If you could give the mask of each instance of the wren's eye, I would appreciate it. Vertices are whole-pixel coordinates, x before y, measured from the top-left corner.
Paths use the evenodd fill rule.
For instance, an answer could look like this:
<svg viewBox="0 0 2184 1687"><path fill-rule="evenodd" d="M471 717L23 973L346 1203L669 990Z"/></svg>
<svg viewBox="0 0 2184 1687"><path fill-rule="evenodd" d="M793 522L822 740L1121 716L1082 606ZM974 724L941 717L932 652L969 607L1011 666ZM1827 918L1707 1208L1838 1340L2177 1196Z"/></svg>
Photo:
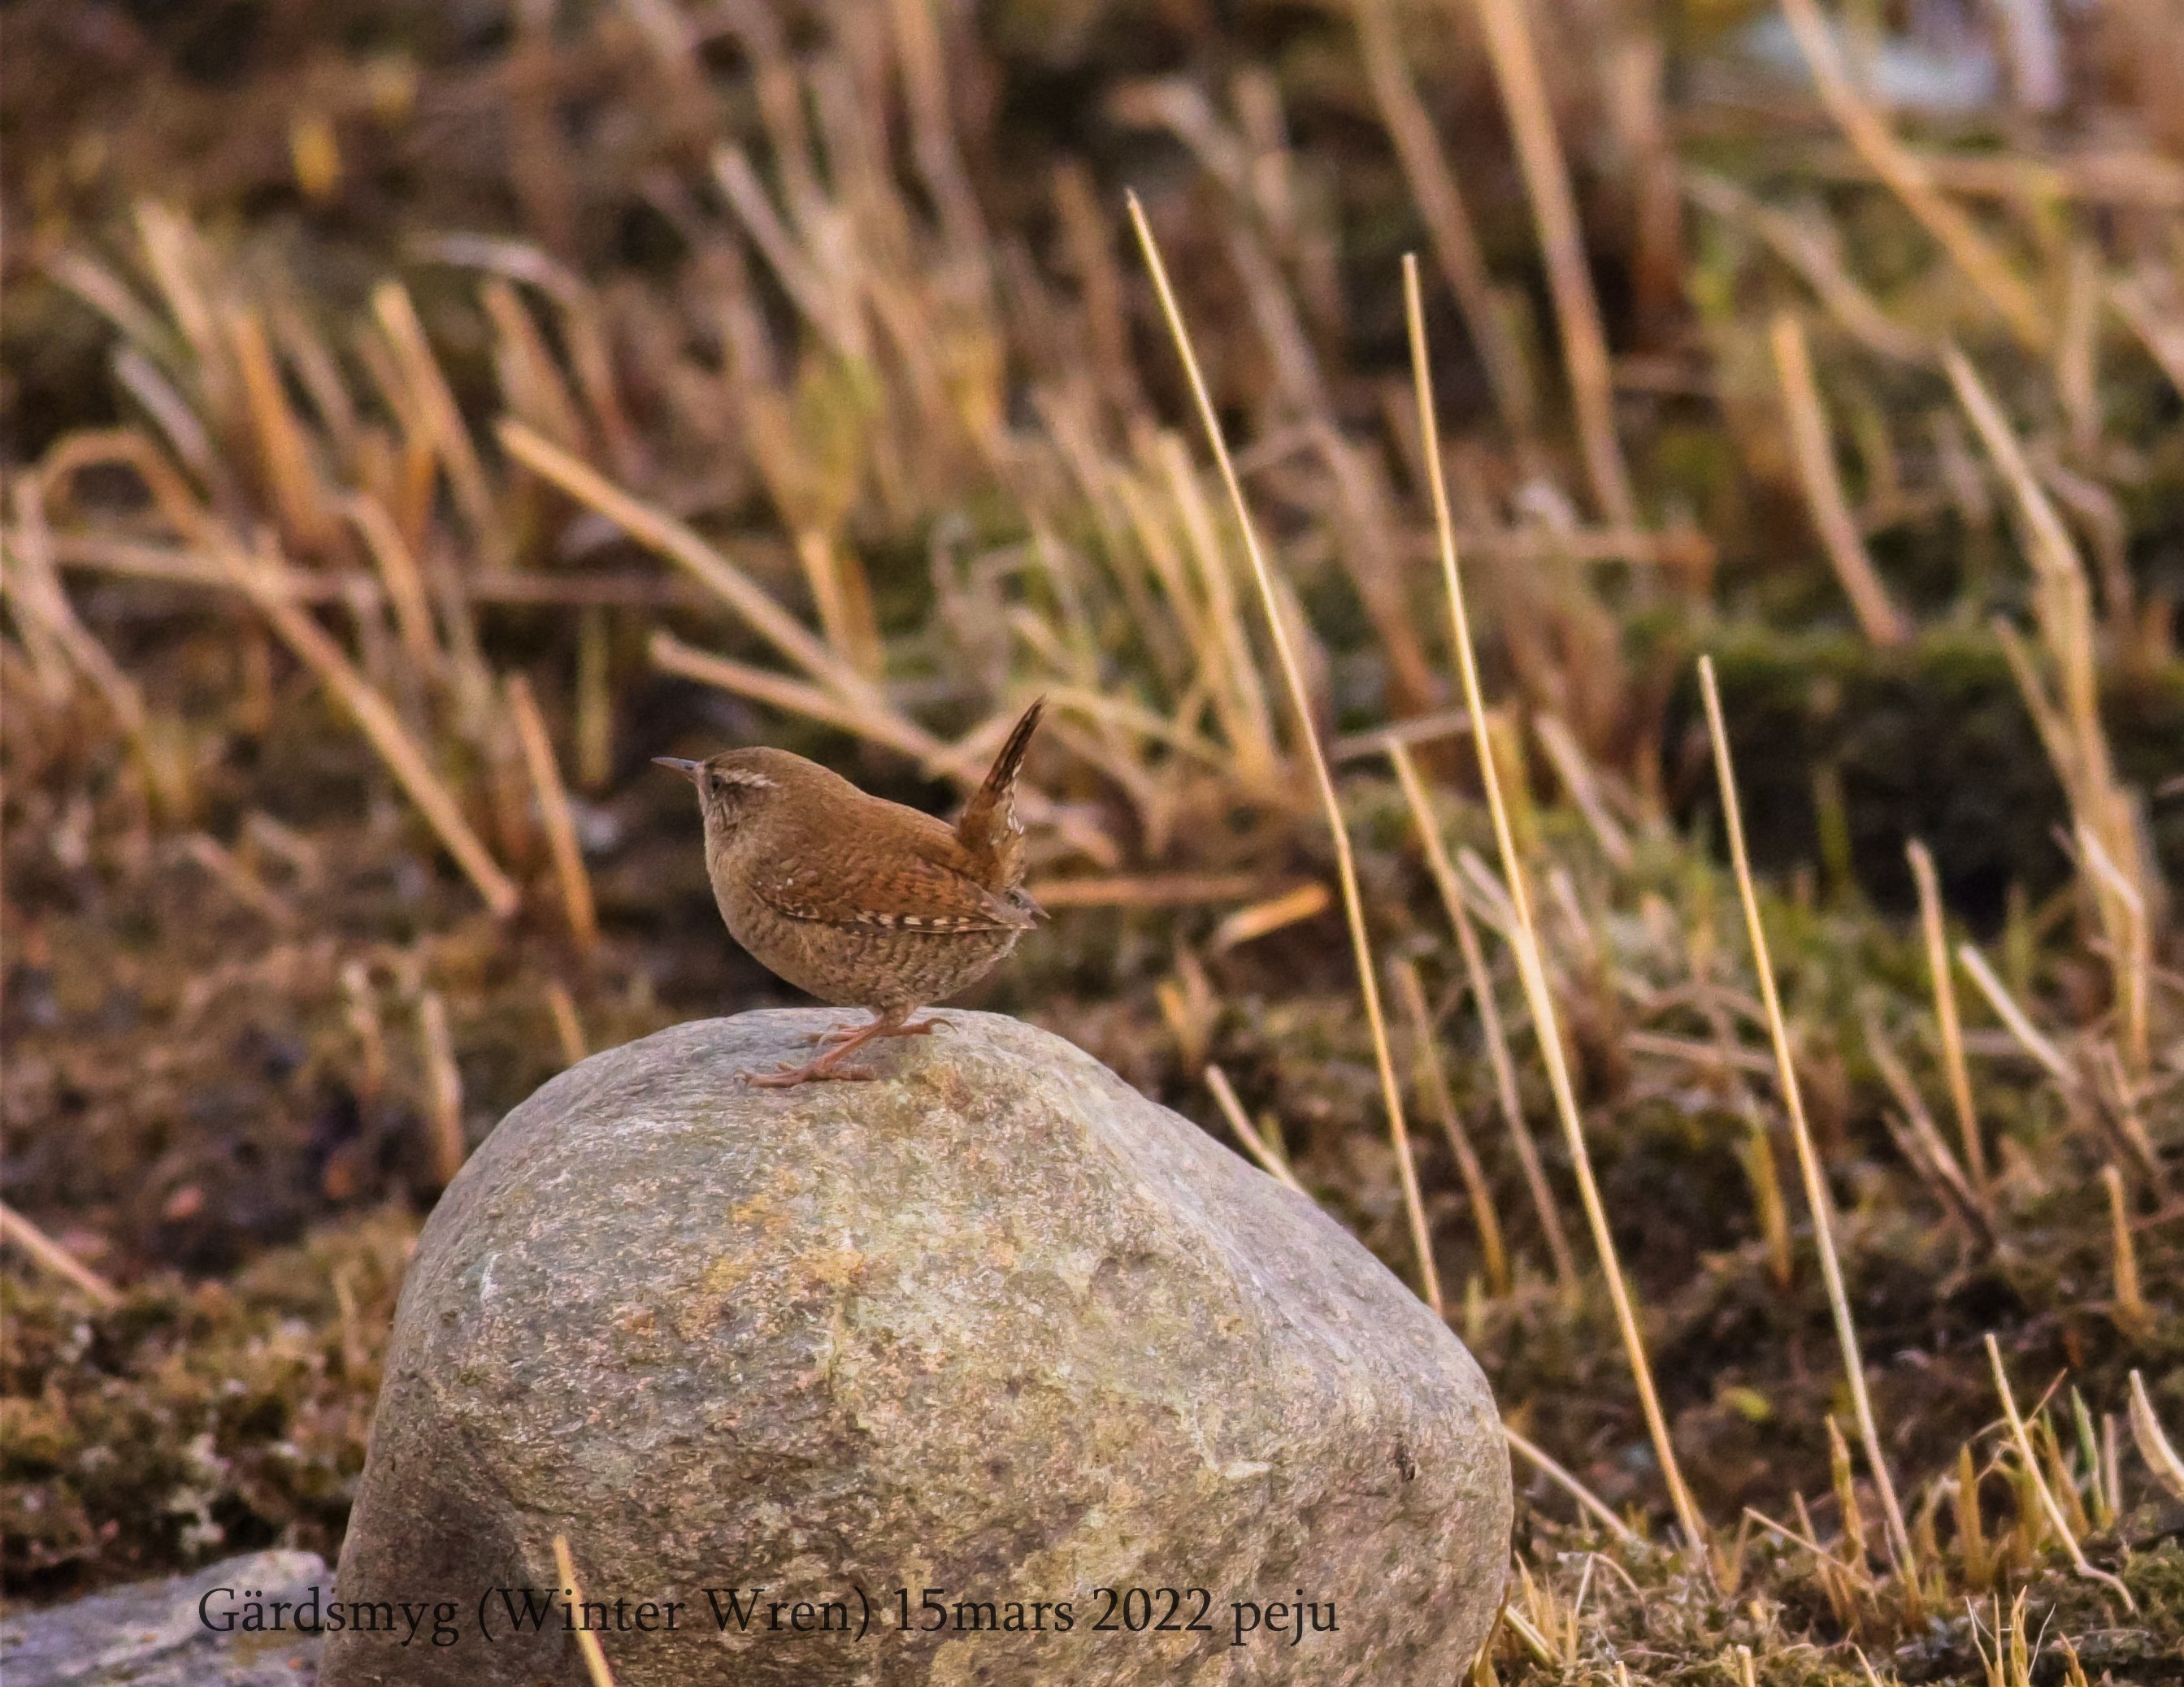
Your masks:
<svg viewBox="0 0 2184 1687"><path fill-rule="evenodd" d="M774 782L772 779L749 769L732 767L726 769L707 769L705 775L707 793L716 799L724 802L747 798L756 792L772 788Z"/></svg>

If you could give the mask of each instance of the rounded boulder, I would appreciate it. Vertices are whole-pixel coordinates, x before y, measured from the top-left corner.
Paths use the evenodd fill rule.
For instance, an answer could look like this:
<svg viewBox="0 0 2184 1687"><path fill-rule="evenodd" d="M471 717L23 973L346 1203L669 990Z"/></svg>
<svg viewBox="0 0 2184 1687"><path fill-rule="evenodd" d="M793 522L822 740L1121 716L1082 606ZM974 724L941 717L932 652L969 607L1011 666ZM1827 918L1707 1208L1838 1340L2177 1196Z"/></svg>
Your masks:
<svg viewBox="0 0 2184 1687"><path fill-rule="evenodd" d="M806 1055L802 1040L841 1016L782 1010L685 1024L582 1061L509 1114L463 1169L426 1224L401 1297L366 1468L338 1570L343 1626L326 1638L326 1686L585 1681L576 1631L591 1631L621 1687L737 1683L1444 1683L1460 1679L1502 1599L1512 1510L1509 1466L1486 1381L1450 1329L1329 1217L1059 1038L999 1016L956 1012L939 1033L875 1050L875 1081L758 1089L738 1076ZM570 1544L581 1600L556 1573L555 1536Z"/></svg>

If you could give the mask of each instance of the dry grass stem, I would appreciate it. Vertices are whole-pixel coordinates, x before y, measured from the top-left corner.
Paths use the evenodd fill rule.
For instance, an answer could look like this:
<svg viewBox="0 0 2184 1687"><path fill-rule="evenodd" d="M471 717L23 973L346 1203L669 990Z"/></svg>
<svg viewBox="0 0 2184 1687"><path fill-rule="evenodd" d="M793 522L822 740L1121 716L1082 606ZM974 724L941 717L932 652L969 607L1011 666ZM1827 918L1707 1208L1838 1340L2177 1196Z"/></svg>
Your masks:
<svg viewBox="0 0 2184 1687"><path fill-rule="evenodd" d="M1507 1445L1532 1463L1574 1498L1585 1511L1603 1524L1615 1538L1627 1546L1642 1545L1641 1539L1629 1525L1563 1465L1505 1423L1502 1429Z"/></svg>
<svg viewBox="0 0 2184 1687"><path fill-rule="evenodd" d="M2119 278L2109 285L2109 299L2179 393L2184 395L2184 320L2173 314L2164 316L2155 298L2158 286L2150 272Z"/></svg>
<svg viewBox="0 0 2184 1687"><path fill-rule="evenodd" d="M1376 755L1392 754L1394 749L1470 734L1468 711L1451 708L1408 718L1390 725L1334 738L1329 746L1329 758L1338 765Z"/></svg>
<svg viewBox="0 0 2184 1687"><path fill-rule="evenodd" d="M231 850L204 832L188 833L181 843L183 854L207 874L219 882L236 899L282 929L292 929L299 921L295 908L254 873Z"/></svg>
<svg viewBox="0 0 2184 1687"><path fill-rule="evenodd" d="M1685 1540L1713 1573L1714 1567L1705 1522L1684 1481L1653 1381L1633 1300L1624 1281L1585 1142L1557 1016L1494 755L1462 592L1441 459L1415 258L1407 255L1404 268L1405 301L1420 426L1452 626L1452 640L1514 916L1508 931L1580 1193L1652 1442Z"/></svg>
<svg viewBox="0 0 2184 1687"><path fill-rule="evenodd" d="M1959 1555L1966 1583L1975 1590L1986 1588L1991 1578L1992 1566L1980 1508L1979 1490L1980 1472L1970 1442L1959 1445L1956 1475L1953 1488L1953 1507L1957 1527Z"/></svg>
<svg viewBox="0 0 2184 1687"><path fill-rule="evenodd" d="M577 1065L588 1057L588 1050L573 998L566 986L558 979L547 982L544 994L565 1066Z"/></svg>
<svg viewBox="0 0 2184 1687"><path fill-rule="evenodd" d="M20 626L27 612L31 622L64 653L68 660L99 692L125 735L141 745L148 723L141 692L76 615L62 585L44 514L42 476L32 473L14 476L16 526L8 537L8 594Z"/></svg>
<svg viewBox="0 0 2184 1687"><path fill-rule="evenodd" d="M795 548L829 644L861 675L877 682L884 676L886 648L876 620L868 578L856 555L838 550L822 532L807 529L796 536Z"/></svg>
<svg viewBox="0 0 2184 1687"><path fill-rule="evenodd" d="M345 998L345 1017L358 1045L358 1061L352 1081L360 1099L370 1102L384 1090L387 1071L384 1029L369 970L360 960L350 960L342 966L340 976Z"/></svg>
<svg viewBox="0 0 2184 1687"><path fill-rule="evenodd" d="M2135 1612L2138 1607L2128 1590L2118 1578L2093 1566L2087 1559L2062 1508L2045 1478L2028 1432L2010 1389L1997 1339L1991 1332L1984 1337L1994 1379L2023 1469L2038 1498L2048 1523L2064 1545L2077 1574L2111 1588L2121 1600L2126 1610Z"/></svg>
<svg viewBox="0 0 2184 1687"><path fill-rule="evenodd" d="M1134 225L1194 395L1203 426L1228 490L1295 716L1299 741L1306 754L1332 834L1346 921L1373 1046L1383 1101L1403 1184L1405 1199L1427 1300L1438 1315L1444 1311L1380 999L1354 856L1333 780L1314 727L1311 703L1285 615L1158 248L1139 202L1133 194L1128 202Z"/></svg>
<svg viewBox="0 0 2184 1687"><path fill-rule="evenodd" d="M1641 522L1615 427L1613 370L1588 265L1574 197L1522 0L1474 0L1535 221L1562 339L1584 458L1596 504L1609 526L1625 532L1638 530Z"/></svg>
<svg viewBox="0 0 2184 1687"><path fill-rule="evenodd" d="M1894 320L1847 270L1834 244L1807 220L1763 203L1726 178L1702 170L1685 170L1683 178L1685 192L1695 203L1714 215L1747 224L1777 255L1799 274L1839 326L1875 354L1914 367L1928 367L1934 362L1934 352L1929 342Z"/></svg>
<svg viewBox="0 0 2184 1687"><path fill-rule="evenodd" d="M1228 874L1124 874L1035 880L1027 887L1031 896L1049 910L1067 907L1189 907L1228 902L1260 901L1283 894L1277 882L1256 873Z"/></svg>
<svg viewBox="0 0 2184 1687"><path fill-rule="evenodd" d="M1730 852L1775 1057L1778 1077L1814 1228L1816 1244L1864 1451L1883 1508L1891 1560L1902 1574L1916 1573L1909 1536L1884 1454L1864 1379L1863 1361L1833 1236L1832 1203L1811 1136L1746 849L1741 808L1711 657L1701 657L1699 670Z"/></svg>
<svg viewBox="0 0 2184 1687"><path fill-rule="evenodd" d="M304 431L288 402L274 357L258 315L246 309L230 309L223 313L264 474L286 532L297 544L313 553L325 547L332 529L324 489L314 468Z"/></svg>
<svg viewBox="0 0 2184 1687"><path fill-rule="evenodd" d="M1769 1517L1752 1507L1747 1506L1744 1515L1778 1538L1804 1551L1832 1573L1847 1576L1862 1594L1873 1591L1874 1582L1863 1566L1848 1564L1815 1539L1809 1529L1803 1534ZM1800 1516L1809 1525L1801 1495L1797 1501Z"/></svg>
<svg viewBox="0 0 2184 1687"><path fill-rule="evenodd" d="M2130 1220L2128 1195L2120 1168L2112 1164L2103 1166L2100 1174L2108 1200L2111 1227L2115 1316L2128 1332L2144 1332L2150 1325L2149 1310L2144 1299L2135 1243Z"/></svg>
<svg viewBox="0 0 2184 1687"><path fill-rule="evenodd" d="M507 918L520 906L521 894L474 832L461 809L392 707L347 659L333 639L292 602L280 583L286 570L247 560L230 549L219 553L231 580L248 594L282 641L340 699L497 917Z"/></svg>
<svg viewBox="0 0 2184 1687"><path fill-rule="evenodd" d="M421 420L447 475L455 501L475 541L493 565L505 565L505 540L488 478L443 370L432 350L408 291L398 282L387 281L374 290L373 311L400 368L410 405Z"/></svg>
<svg viewBox="0 0 2184 1687"><path fill-rule="evenodd" d="M340 507L365 541L393 611L405 654L421 676L430 681L441 674L445 663L434 626L430 593L416 562L397 524L376 499L360 495L346 498Z"/></svg>
<svg viewBox="0 0 2184 1687"><path fill-rule="evenodd" d="M616 1682L596 1633L588 1625L580 1623L575 1629L575 1639L592 1687L616 1687ZM557 1573L571 1606L581 1612L585 1598L577 1574L571 1549L566 1537L557 1533L552 1540Z"/></svg>
<svg viewBox="0 0 2184 1687"><path fill-rule="evenodd" d="M1792 454L1811 515L1838 580L1868 640L1880 649L1895 648L1908 641L1912 631L1883 584L1868 553L1838 474L1826 417L1815 381L1802 325L1793 313L1778 312L1773 321L1769 340L1786 409Z"/></svg>
<svg viewBox="0 0 2184 1687"><path fill-rule="evenodd" d="M504 420L499 430L502 444L513 458L621 528L632 539L682 566L716 595L786 657L846 704L889 717L896 712L878 691L850 661L836 654L687 525L623 492L577 458L518 422Z"/></svg>
<svg viewBox="0 0 2184 1687"><path fill-rule="evenodd" d="M419 1022L429 1106L428 1117L436 1177L442 1188L452 1182L469 1153L464 1126L462 1080L453 1051L444 1000L437 990L425 990L419 998Z"/></svg>
<svg viewBox="0 0 2184 1687"><path fill-rule="evenodd" d="M1625 1033L1620 1040L1626 1050L1689 1063L1719 1072L1739 1072L1769 1076L1776 1071L1771 1057L1735 1045L1730 1028L1724 1024L1722 1034L1713 1043L1667 1033L1634 1030Z"/></svg>
<svg viewBox="0 0 2184 1687"><path fill-rule="evenodd" d="M1961 1023L1948 953L1937 878L1931 857L1923 842L1914 838L1905 849L1919 894L1922 931L1941 1038L1946 1077L1964 1152L1964 1166L1972 1189L1985 1200L1988 1177L1982 1133L1976 1114L1964 1049Z"/></svg>
<svg viewBox="0 0 2184 1687"><path fill-rule="evenodd" d="M2135 1368L2130 1374L2129 1413L2134 1439L2144 1462L2162 1487L2175 1499L2184 1501L2184 1458L2181 1458L2155 1417L2142 1374Z"/></svg>
<svg viewBox="0 0 2184 1687"><path fill-rule="evenodd" d="M672 633L663 630L653 633L647 647L653 663L664 671L692 678L901 752L925 763L940 754L940 741L890 713L876 715L823 688L772 671L693 649Z"/></svg>
<svg viewBox="0 0 2184 1687"><path fill-rule="evenodd" d="M473 575L460 582L460 598L471 604L596 609L616 607L657 610L711 606L714 598L688 581L625 571L600 571L577 577L504 572ZM54 559L64 567L125 577L230 590L235 582L218 561L195 553L93 535L54 536ZM354 569L314 568L308 572L287 571L275 587L287 600L302 605L375 605L383 594L394 608L399 630L404 612L380 576ZM20 526L5 535L10 546L20 542Z"/></svg>
<svg viewBox="0 0 2184 1687"><path fill-rule="evenodd" d="M2102 720L2091 587L2074 541L1998 406L1970 363L1953 347L1947 347L1943 361L1957 397L2009 488L2034 576L2034 620L2060 682L2060 696L2052 695L2013 629L1997 621L1997 633L2070 803L2081 845L2081 868L2109 945L2115 991L2132 1036L2126 1048L2134 1072L2143 1071L2144 1046L2136 1039L2143 1023L2145 975L2137 964L2144 946L2139 929L2159 920L2166 905L2159 876L2145 857L2137 804L2116 777Z"/></svg>
<svg viewBox="0 0 2184 1687"><path fill-rule="evenodd" d="M1157 438L1156 448L1204 596L1203 618L1212 635L1216 693L1230 744L1238 757L1240 776L1248 786L1269 788L1279 778L1279 755L1273 719L1242 615L1236 602L1228 565L1183 440L1165 430ZM1247 530L1247 551L1256 543Z"/></svg>
<svg viewBox="0 0 2184 1687"><path fill-rule="evenodd" d="M1462 954L1472 996L1480 1016L1484 1040L1495 1080L1497 1100L1547 1246L1558 1283L1566 1295L1574 1296L1580 1289L1576 1264L1554 1194L1523 1109L1514 1064L1482 948L1415 764L1402 743L1390 744L1388 753L1425 848L1429 867Z"/></svg>
<svg viewBox="0 0 2184 1687"><path fill-rule="evenodd" d="M2043 311L2032 293L1964 211L1939 191L1925 161L1903 146L1885 121L1859 94L1815 0L1782 0L1783 11L1815 81L1823 103L1865 165L1890 188L1993 307L2025 348L2036 354L2045 349L2050 337Z"/></svg>
<svg viewBox="0 0 2184 1687"><path fill-rule="evenodd" d="M1557 1668L1563 1661L1537 1626L1514 1605L1505 1603L1500 1612L1501 1617L1518 1636L1540 1665L1551 1668Z"/></svg>
<svg viewBox="0 0 2184 1687"><path fill-rule="evenodd" d="M1406 959L1395 963L1394 972L1413 1038L1419 1087L1435 1111L1466 1189L1477 1233L1489 1291L1497 1295L1508 1294L1511 1282L1504 1239L1490 1185L1462 1123L1440 1054L1430 1014L1415 966Z"/></svg>
<svg viewBox="0 0 2184 1687"><path fill-rule="evenodd" d="M1525 359L1494 288L1469 210L1414 82L1388 0L1361 0L1356 13L1364 67L1377 104L1429 235L1440 268L1458 303L1505 426L1519 441L1529 438L1537 427L1537 404Z"/></svg>
<svg viewBox="0 0 2184 1687"><path fill-rule="evenodd" d="M1285 1161L1251 1121L1242 1107L1221 1066L1210 1063L1204 1068L1206 1082L1228 1124L1264 1170L1285 1186L1310 1199Z"/></svg>
<svg viewBox="0 0 2184 1687"><path fill-rule="evenodd" d="M3 1203L0 1203L0 1239L13 1244L36 1266L71 1285L102 1309L119 1304L120 1292L105 1278L81 1262L24 1216Z"/></svg>
<svg viewBox="0 0 2184 1687"><path fill-rule="evenodd" d="M1876 1024L1869 1017L1864 1028L1868 1051L1903 1114L1900 1133L1895 1114L1883 1115L1908 1159L1947 1211L1955 1216L1982 1251L1991 1251L1997 1243L1990 1196L1973 1189L1963 1169L1944 1140L1911 1078Z"/></svg>
<svg viewBox="0 0 2184 1687"><path fill-rule="evenodd" d="M590 878L583 860L575 818L544 720L526 677L515 674L506 682L507 696L539 815L545 829L566 916L578 951L586 953L596 946L599 934Z"/></svg>
<svg viewBox="0 0 2184 1687"><path fill-rule="evenodd" d="M1571 729L1558 715L1543 712L1534 716L1535 731L1565 791L1578 807L1608 862L1619 871L1629 871L1635 857L1629 835L1610 810L1601 792L1600 782Z"/></svg>
<svg viewBox="0 0 2184 1687"><path fill-rule="evenodd" d="M1233 911L1221 921L1208 941L1208 948L1219 954L1318 916L1328 909L1333 899L1324 885L1316 880L1306 882L1280 894Z"/></svg>
<svg viewBox="0 0 2184 1687"><path fill-rule="evenodd" d="M2112 963L2122 1022L2120 1045L2127 1072L2138 1076L2148 1072L2151 1058L2151 1012L2154 940L2145 899L2137 885L2125 874L2093 831L2081 821L2075 834L2085 866L2108 889L2122 917L2122 955Z"/></svg>
<svg viewBox="0 0 2184 1687"><path fill-rule="evenodd" d="M2036 1027L1981 952L1968 942L1958 944L1958 959L2014 1039L2066 1092L2076 1089L2079 1077L2055 1044Z"/></svg>

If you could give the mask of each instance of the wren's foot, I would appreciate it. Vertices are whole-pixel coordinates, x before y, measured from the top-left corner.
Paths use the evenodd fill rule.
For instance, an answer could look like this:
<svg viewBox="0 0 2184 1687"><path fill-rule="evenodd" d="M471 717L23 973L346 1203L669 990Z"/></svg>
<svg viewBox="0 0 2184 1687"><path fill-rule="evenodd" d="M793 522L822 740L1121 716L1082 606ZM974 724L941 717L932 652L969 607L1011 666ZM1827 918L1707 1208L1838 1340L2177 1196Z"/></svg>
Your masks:
<svg viewBox="0 0 2184 1687"><path fill-rule="evenodd" d="M819 1060L799 1066L788 1062L766 1073L747 1071L738 1074L744 1083L755 1087L786 1088L814 1081L865 1082L875 1080L879 1075L871 1070L829 1067Z"/></svg>
<svg viewBox="0 0 2184 1687"><path fill-rule="evenodd" d="M880 1012L868 1024L855 1027L835 1027L804 1039L807 1044L833 1044L826 1052L801 1066L786 1064L768 1073L742 1072L744 1082L760 1087L789 1088L810 1081L870 1081L878 1075L869 1071L845 1069L838 1064L846 1055L870 1042L883 1038L928 1034L948 1022L936 1016L913 1023L908 1020L909 1009Z"/></svg>

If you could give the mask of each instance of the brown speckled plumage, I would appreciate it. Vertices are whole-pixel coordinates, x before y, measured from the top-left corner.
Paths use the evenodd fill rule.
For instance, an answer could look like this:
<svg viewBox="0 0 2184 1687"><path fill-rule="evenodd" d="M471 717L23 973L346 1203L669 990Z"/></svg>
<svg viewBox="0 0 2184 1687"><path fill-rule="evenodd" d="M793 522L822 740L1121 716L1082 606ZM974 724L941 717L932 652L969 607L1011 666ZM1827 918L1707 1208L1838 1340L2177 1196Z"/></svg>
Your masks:
<svg viewBox="0 0 2184 1687"><path fill-rule="evenodd" d="M826 1002L872 1010L872 1022L828 1033L835 1045L804 1066L749 1076L755 1083L783 1087L811 1079L871 1077L840 1066L841 1058L873 1038L925 1033L941 1022L909 1020L916 1007L943 1000L976 981L1006 955L1040 912L1022 888L1026 851L1013 795L1026 749L1044 705L1035 701L1013 728L956 826L865 793L837 774L789 751L762 748L728 751L700 763L659 759L690 778L699 793L710 876L723 918L734 938L778 977Z"/></svg>

